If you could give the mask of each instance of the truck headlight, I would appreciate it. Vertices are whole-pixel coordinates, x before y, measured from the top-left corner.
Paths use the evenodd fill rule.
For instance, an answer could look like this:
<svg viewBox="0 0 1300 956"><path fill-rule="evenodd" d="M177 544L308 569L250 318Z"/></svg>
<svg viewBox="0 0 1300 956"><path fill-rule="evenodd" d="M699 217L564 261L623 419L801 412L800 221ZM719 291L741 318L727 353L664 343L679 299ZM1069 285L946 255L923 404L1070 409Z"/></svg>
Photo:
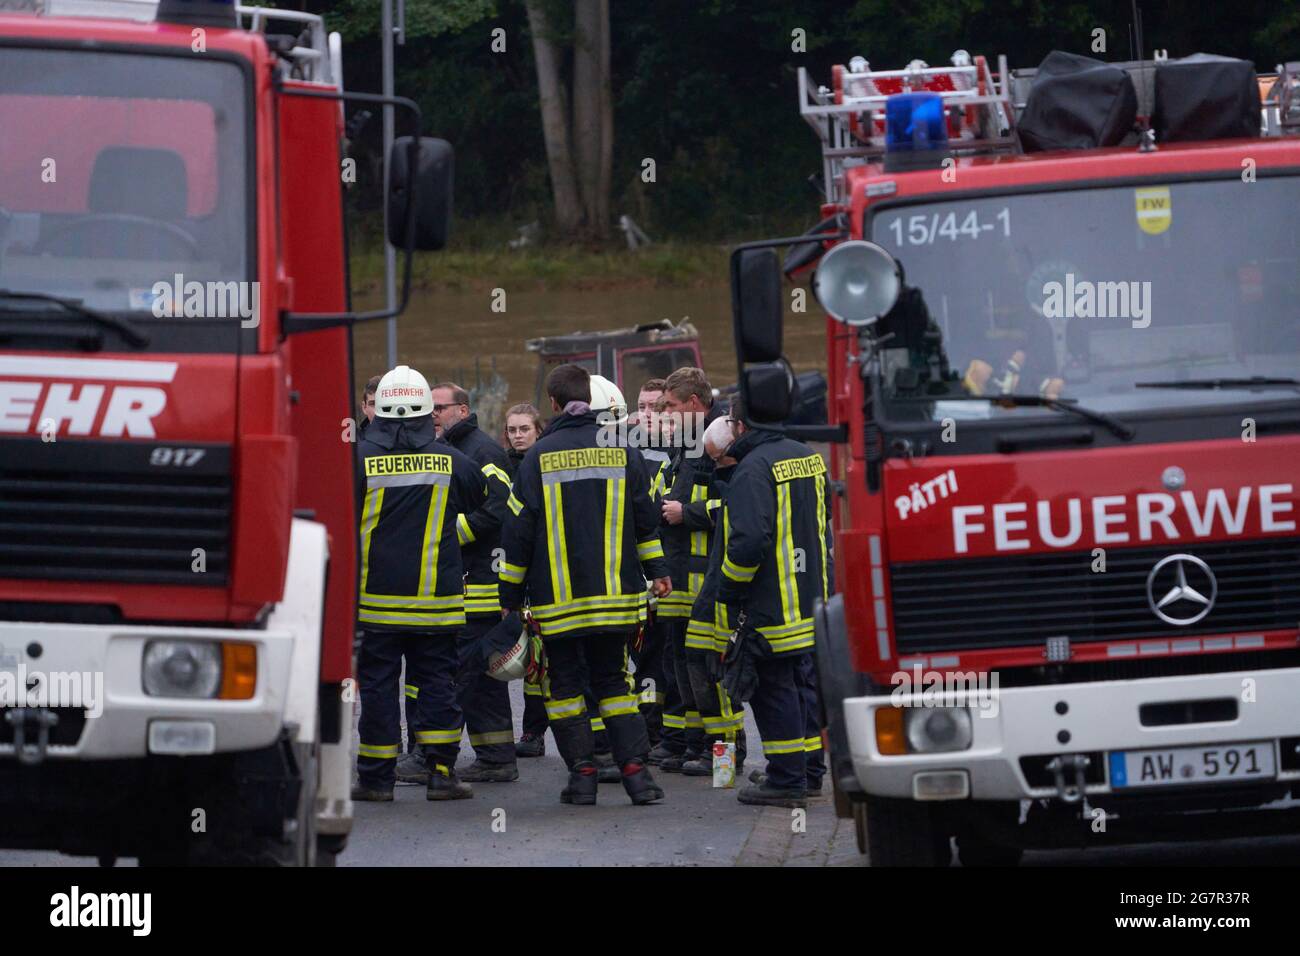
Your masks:
<svg viewBox="0 0 1300 956"><path fill-rule="evenodd" d="M220 643L206 641L157 640L148 643L145 648L143 662L143 684L146 694L160 697L215 698L221 688L222 666L222 652Z"/></svg>
<svg viewBox="0 0 1300 956"><path fill-rule="evenodd" d="M909 709L905 714L905 733L910 753L950 752L969 749L972 741L972 729L970 711L966 708L951 707L927 708Z"/></svg>

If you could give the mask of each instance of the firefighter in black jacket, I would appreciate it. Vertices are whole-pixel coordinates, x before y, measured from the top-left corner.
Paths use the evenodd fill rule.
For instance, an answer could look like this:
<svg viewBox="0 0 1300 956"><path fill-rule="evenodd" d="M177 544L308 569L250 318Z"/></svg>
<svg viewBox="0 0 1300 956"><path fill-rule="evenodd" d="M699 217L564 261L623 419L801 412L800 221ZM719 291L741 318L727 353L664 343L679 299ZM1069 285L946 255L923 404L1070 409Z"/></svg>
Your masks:
<svg viewBox="0 0 1300 956"><path fill-rule="evenodd" d="M457 528L465 571L467 624L460 637L461 674L458 683L470 741L476 753L476 761L459 776L467 782L508 782L518 779L508 683L489 677L481 639L501 618L498 588L501 526L507 513L507 501L511 488L506 452L477 425L477 416L469 411L469 394L455 383L440 383L432 387L434 418L441 439L465 454L479 467L489 498L477 511L459 516Z"/></svg>
<svg viewBox="0 0 1300 956"><path fill-rule="evenodd" d="M785 437L778 429L747 426L742 419L734 424L738 436L728 453L738 461L728 484L723 519L724 547L716 601L725 608L726 629L740 626L743 641L751 649L758 682L751 703L767 759L766 776L759 785L741 789L737 798L748 804L803 806L809 789L820 789L823 766L814 686L811 680L811 654L814 644L813 601L828 597L833 579L829 514L830 495L824 460L804 444Z"/></svg>
<svg viewBox="0 0 1300 956"><path fill-rule="evenodd" d="M429 774L427 797L432 800L472 797L470 786L458 780L454 769L464 722L456 699L457 635L465 623L463 569L456 528L460 515L476 511L487 499L480 471L464 454L436 441L428 384L418 372L401 365L384 376L376 394L376 418L358 443L360 536L360 563L358 620L363 632L357 667L362 706L357 767L360 782L353 792L353 800L391 801L399 748L400 719L398 687L402 656L406 656L407 680L419 688L414 717L415 739L423 748Z"/></svg>
<svg viewBox="0 0 1300 956"><path fill-rule="evenodd" d="M663 522L661 533L674 587L673 593L658 605L657 617L665 623L665 670L671 662L673 680L685 711L685 751L679 756L664 756L659 765L666 771L711 778L712 760L705 724L707 718L714 732L721 712L716 694L705 694L704 655L686 647L687 624L706 572L713 527L713 513L721 501L712 489L713 461L704 454L703 433L724 411L714 400L712 388L701 368L687 367L674 371L666 380L663 397L665 412L677 422L672 456L667 475L668 487L662 505Z"/></svg>
<svg viewBox="0 0 1300 956"><path fill-rule="evenodd" d="M664 796L643 763L650 746L627 664L627 647L646 611L646 578L654 579L654 592L662 598L671 591L649 488L649 475L638 449L621 446L602 447L600 427L591 411L590 374L578 365L564 364L553 369L547 379L547 391L557 415L524 459L516 475L503 536L505 553L500 590L502 607L517 611L527 600L546 647L548 665L546 704L551 730L571 774L560 800L575 804L595 804L597 791L594 737L583 688L588 677L610 737L624 786L635 805L653 802Z"/></svg>

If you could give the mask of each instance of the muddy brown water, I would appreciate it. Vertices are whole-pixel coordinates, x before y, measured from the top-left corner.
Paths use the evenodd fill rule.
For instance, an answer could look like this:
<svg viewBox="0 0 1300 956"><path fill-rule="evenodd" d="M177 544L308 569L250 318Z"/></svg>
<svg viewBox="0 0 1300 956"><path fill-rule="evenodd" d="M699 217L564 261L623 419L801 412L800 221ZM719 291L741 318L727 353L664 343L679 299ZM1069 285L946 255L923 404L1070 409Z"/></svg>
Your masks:
<svg viewBox="0 0 1300 956"><path fill-rule="evenodd" d="M539 358L526 350L525 341L540 336L625 327L666 318L676 322L688 317L699 332L704 368L716 388L735 382L736 374L729 291L726 285L685 288L649 288L507 292L504 312L493 312L491 292L413 292L410 305L397 324L397 362L420 370L431 383L452 379L469 388L490 382L494 372L505 381L505 405L534 400ZM797 371L825 370L825 328L823 315L809 296L809 312L786 317L784 349ZM354 332L356 394L370 376L384 372L386 363L386 322L359 325ZM361 299L359 307L376 307Z"/></svg>

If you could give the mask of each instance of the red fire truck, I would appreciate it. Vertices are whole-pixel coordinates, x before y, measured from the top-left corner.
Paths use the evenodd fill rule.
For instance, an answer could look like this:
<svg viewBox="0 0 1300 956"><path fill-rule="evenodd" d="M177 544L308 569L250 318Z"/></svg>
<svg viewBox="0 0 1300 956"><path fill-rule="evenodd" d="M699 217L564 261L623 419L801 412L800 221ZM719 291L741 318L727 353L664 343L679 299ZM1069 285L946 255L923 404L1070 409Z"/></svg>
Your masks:
<svg viewBox="0 0 1300 956"><path fill-rule="evenodd" d="M781 422L792 376L780 353L785 296L776 249L787 245L786 274L815 265L812 287L826 311L830 425L804 434L833 441L836 594L818 611L816 650L837 812L856 821L860 849L877 865L947 865L954 839L966 864L1015 864L1025 849L1300 831L1294 799L1300 796L1300 539L1296 487L1300 464L1300 216L1300 63L1281 66L1262 104L1253 65L1209 56L1111 65L1052 55L1038 70L1013 71L958 50L949 66L876 71L858 57L821 88L799 71L800 111L822 140L826 195L821 224L806 237L747 243L732 254L733 305L743 388L755 419Z"/></svg>
<svg viewBox="0 0 1300 956"><path fill-rule="evenodd" d="M157 862L329 863L345 844L353 819L349 793L356 549L351 324L392 314L350 312L342 198L353 162L345 156L344 102L394 108L399 131L420 116L411 101L342 92L340 46L316 15L204 1L46 0L39 13L0 13L0 113L7 132L0 150L0 704L0 845ZM411 250L441 248L448 224L452 157L446 142L415 136L397 139L389 164L389 240L406 251L406 292Z"/></svg>

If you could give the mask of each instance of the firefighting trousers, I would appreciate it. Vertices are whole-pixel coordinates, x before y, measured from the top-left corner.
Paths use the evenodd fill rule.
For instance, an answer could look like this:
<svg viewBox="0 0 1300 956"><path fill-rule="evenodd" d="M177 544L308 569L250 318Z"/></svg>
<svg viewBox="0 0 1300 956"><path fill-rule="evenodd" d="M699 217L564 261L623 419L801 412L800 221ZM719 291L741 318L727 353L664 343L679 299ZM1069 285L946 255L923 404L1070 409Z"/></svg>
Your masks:
<svg viewBox="0 0 1300 956"><path fill-rule="evenodd" d="M489 677L485 672L486 665L482 651L481 639L500 619L476 615L469 618L458 640L459 670L457 682L458 701L463 712L470 742L477 758L487 763L512 764L516 762L514 747L513 722L508 683Z"/></svg>
<svg viewBox="0 0 1300 956"><path fill-rule="evenodd" d="M664 661L665 625L656 620L654 624L645 629L642 646L639 651L634 651L631 655L635 669L634 677L639 699L639 706L647 725L647 730L652 746L659 742L662 735L662 719L665 700Z"/></svg>
<svg viewBox="0 0 1300 956"><path fill-rule="evenodd" d="M658 619L655 626L660 633L661 665L662 682L661 687L664 697L662 708L662 726L660 746L675 754L683 754L687 748L685 705L677 683L676 670L676 659L679 653L674 646L669 626L674 619Z"/></svg>
<svg viewBox="0 0 1300 956"><path fill-rule="evenodd" d="M779 789L804 790L810 779L810 765L815 762L820 768L816 779L825 771L821 759L821 740L816 728L817 716L813 715L813 731L809 732L807 701L808 678L800 676L811 663L811 653L765 656L757 661L758 687L750 703L762 740L769 786Z"/></svg>
<svg viewBox="0 0 1300 956"><path fill-rule="evenodd" d="M462 713L456 699L455 680L458 665L456 628L444 628L406 632L364 630L357 664L362 710L359 724L358 773L362 785L372 789L391 789L395 783L396 761L400 751L400 702L398 698L402 657L406 657L407 683L421 689L415 699L407 698L408 709L414 704L412 724L417 744L422 747L430 765L455 766L463 724Z"/></svg>
<svg viewBox="0 0 1300 956"><path fill-rule="evenodd" d="M523 720L523 733L542 737L549 724L546 707L547 699L545 689L540 685L525 682L523 688L525 702ZM602 754L610 753L611 748L605 724L600 715L597 699L591 691L589 679L584 675L584 695L594 737L595 752ZM584 660L583 665L585 675L586 664Z"/></svg>
<svg viewBox="0 0 1300 956"><path fill-rule="evenodd" d="M522 730L523 734L541 737L545 732L548 725L542 689L540 684L533 684L527 682L523 683L524 704Z"/></svg>
<svg viewBox="0 0 1300 956"><path fill-rule="evenodd" d="M817 788L826 771L821 735L821 721L815 660L811 652L800 656L795 678L800 694L804 717L805 735L806 774L810 788Z"/></svg>
<svg viewBox="0 0 1300 956"><path fill-rule="evenodd" d="M667 639L672 648L674 680L684 713L684 737L686 752L693 755L711 755L711 744L705 731L702 708L710 709L711 716L717 717L718 703L717 695L703 694L703 700L697 699L696 690L690 674L690 663L691 653L685 645L688 620L684 618L674 618L667 621Z"/></svg>
<svg viewBox="0 0 1300 956"><path fill-rule="evenodd" d="M650 747L628 666L626 631L616 630L547 641L549 691L546 706L551 729L562 757L570 768L580 762L593 760L597 748L594 721L600 720L606 730L615 761L621 767L631 760L643 760ZM597 710L594 714L589 711L588 683Z"/></svg>

